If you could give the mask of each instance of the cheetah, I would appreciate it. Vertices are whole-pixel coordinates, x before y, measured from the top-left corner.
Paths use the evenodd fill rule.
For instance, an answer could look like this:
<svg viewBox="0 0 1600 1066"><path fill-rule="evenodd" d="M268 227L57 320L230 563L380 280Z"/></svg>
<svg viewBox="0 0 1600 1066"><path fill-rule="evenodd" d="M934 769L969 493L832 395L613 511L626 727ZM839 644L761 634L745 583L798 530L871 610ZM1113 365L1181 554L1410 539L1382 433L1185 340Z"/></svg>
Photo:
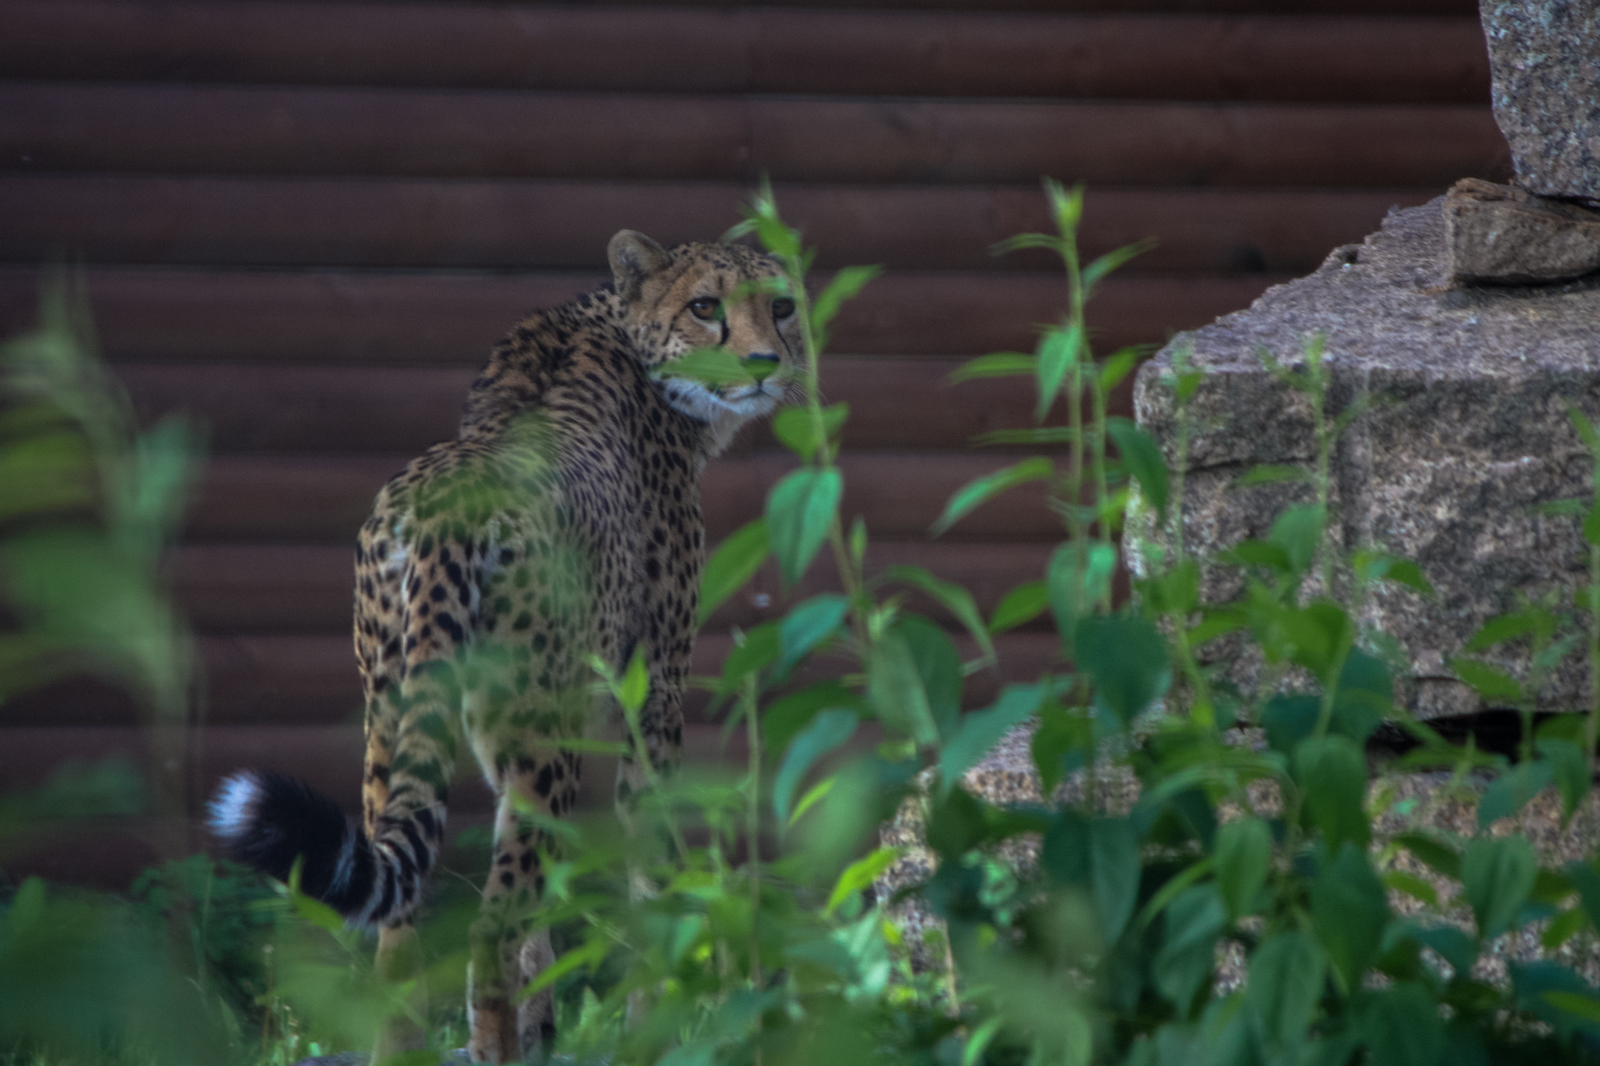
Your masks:
<svg viewBox="0 0 1600 1066"><path fill-rule="evenodd" d="M584 734L618 715L614 700L595 696L591 655L621 671L638 648L648 669L649 693L639 721L651 765L667 769L681 747L682 707L696 626L704 537L698 474L746 421L770 413L795 390L803 343L794 300L781 294L776 261L739 245L694 243L667 250L639 232L622 230L608 244L612 284L521 321L496 347L468 396L458 439L430 448L382 489L356 545L355 649L363 684L366 745L362 819L350 824L335 805L292 778L246 770L226 779L211 804L211 827L230 854L284 880L301 860L301 887L356 923L379 928L378 970L394 980L418 975L412 917L443 840L449 779L459 739L464 737L496 798L491 871L472 936L469 982L470 1053L474 1062L518 1062L538 1048L553 1023L549 991L517 1001L519 990L553 960L547 929L527 936L508 917L543 891L536 836L516 814L517 798L556 818L573 808L580 784L580 755L550 742ZM749 376L720 386L651 372L662 364L707 346L733 353ZM634 750L620 761L616 787L620 812L647 778ZM379 1037L379 1056L417 1046L418 1034L394 1028Z"/></svg>

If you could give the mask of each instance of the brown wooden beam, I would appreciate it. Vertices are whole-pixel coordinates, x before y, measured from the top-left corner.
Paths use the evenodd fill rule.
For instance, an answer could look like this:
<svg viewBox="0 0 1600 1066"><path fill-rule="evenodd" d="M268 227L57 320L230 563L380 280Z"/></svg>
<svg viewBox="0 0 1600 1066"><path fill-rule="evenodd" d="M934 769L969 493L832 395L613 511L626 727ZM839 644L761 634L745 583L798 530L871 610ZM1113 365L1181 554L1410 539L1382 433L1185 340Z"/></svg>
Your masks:
<svg viewBox="0 0 1600 1066"><path fill-rule="evenodd" d="M1469 5L1412 0L1377 11L1384 18L1222 18L1212 14L1084 15L1095 4L1036 4L1053 13L994 13L994 3L943 6L937 13L836 10L821 18L809 12L751 8L527 6L454 3L288 3L266 0L214 4L75 0L9 0L2 8L9 32L0 39L0 65L14 76L227 82L348 84L578 90L880 94L927 96L1050 96L1413 102L1487 101L1489 79L1481 32ZM1099 5L1121 10L1280 11L1262 0L1248 3ZM1332 14L1351 16L1363 7L1348 0L1327 6ZM1466 16L1453 19L1402 17L1444 12Z"/></svg>
<svg viewBox="0 0 1600 1066"><path fill-rule="evenodd" d="M104 352L113 360L210 363L303 362L323 367L340 363L481 365L491 347L521 316L591 289L602 280L599 274L410 273L92 268L84 273ZM832 331L831 350L839 354L971 355L993 350L1035 346L1035 324L1059 320L1065 308L1065 285L1051 273L899 272L880 277L843 310ZM1281 274L1195 275L1114 275L1098 289L1088 317L1102 351L1130 343L1165 341L1170 331L1198 327L1223 314L1246 307L1269 285L1288 278ZM0 335L20 331L35 321L40 274L36 267L0 267Z"/></svg>
<svg viewBox="0 0 1600 1066"><path fill-rule="evenodd" d="M129 364L117 368L145 422L167 414L182 414L201 421L215 453L380 453L386 466L398 455L410 456L457 434L461 410L476 368L196 364ZM823 359L821 383L828 403L849 403L851 412L843 437L847 451L936 449L946 451L966 450L978 433L1033 426L1034 394L1028 378L985 378L952 385L948 375L965 361L955 358L837 356ZM747 426L729 451L731 457L775 446L765 420ZM1126 385L1117 395L1115 413L1125 413Z"/></svg>
<svg viewBox="0 0 1600 1066"><path fill-rule="evenodd" d="M210 544L181 546L174 554L173 579L175 600L199 632L207 634L333 634L350 632L354 590L352 549L341 546L281 544ZM868 563L873 570L893 565L917 565L969 589L986 616L1014 586L1043 576L1053 545L1047 542L973 542L878 541L869 548ZM712 629L752 625L781 616L786 603L818 592L838 590L837 575L823 561L789 594L782 588L771 564L754 578L748 590L723 605L709 623Z"/></svg>
<svg viewBox="0 0 1600 1066"><path fill-rule="evenodd" d="M669 183L383 180L0 173L0 201L22 209L0 214L0 260L32 262L63 248L90 263L565 269L605 272L604 248L612 234L624 226L645 231L666 245L715 239L733 223L750 189L737 183ZM1126 266L1129 271L1309 273L1334 246L1357 241L1377 228L1389 207L1421 205L1439 189L1092 189L1086 198L1080 250L1086 259L1149 237L1157 246ZM784 215L820 250L823 268L878 261L892 270L1050 271L1060 267L1047 252L993 256L992 245L1020 232L1053 229L1040 188L795 186L778 190Z"/></svg>
<svg viewBox="0 0 1600 1066"><path fill-rule="evenodd" d="M14 83L0 86L0 165L15 169L493 178L693 180L882 183L1034 183L1042 173L1096 184L1444 187L1464 175L1495 179L1509 176L1507 148L1487 105L1329 105L796 98L372 89Z"/></svg>
<svg viewBox="0 0 1600 1066"><path fill-rule="evenodd" d="M236 737L249 735L224 731L241 727L287 730L360 730L362 692L349 637L342 635L201 637L197 645L203 668L204 704L196 706L191 725ZM99 759L111 753L97 746L95 740L118 739L130 757L142 757L141 719L138 707L114 687L86 680L76 680L23 696L7 704L7 718L0 730L0 745L28 730L53 730L63 737L63 751L74 729L82 740L80 759ZM1032 680L1056 661L1060 644L1052 632L1032 631L1003 634L995 639L999 668L979 670L967 679L964 695L967 707L982 707L994 699L1002 684ZM693 669L698 676L717 676L733 644L727 634L707 633L697 642ZM28 762L8 746L8 758L0 766L0 789L37 783L49 769ZM822 655L795 676L795 684L838 676L853 667L847 660ZM693 725L709 725L707 693L693 689L686 704L686 716ZM958 636L958 650L969 657L974 653L970 639Z"/></svg>
<svg viewBox="0 0 1600 1066"><path fill-rule="evenodd" d="M219 455L208 462L186 523L184 538L193 543L268 542L352 544L378 490L411 456ZM923 538L953 492L975 478L1015 460L1014 455L987 453L872 452L849 450L838 459L845 482L844 513L862 515L874 535L889 539ZM708 536L715 542L762 513L769 488L798 463L787 451L765 450L738 457L724 457L709 464L701 477L701 495ZM1044 508L1036 485L1003 495L955 526L944 539L970 541L1057 539L1061 523Z"/></svg>

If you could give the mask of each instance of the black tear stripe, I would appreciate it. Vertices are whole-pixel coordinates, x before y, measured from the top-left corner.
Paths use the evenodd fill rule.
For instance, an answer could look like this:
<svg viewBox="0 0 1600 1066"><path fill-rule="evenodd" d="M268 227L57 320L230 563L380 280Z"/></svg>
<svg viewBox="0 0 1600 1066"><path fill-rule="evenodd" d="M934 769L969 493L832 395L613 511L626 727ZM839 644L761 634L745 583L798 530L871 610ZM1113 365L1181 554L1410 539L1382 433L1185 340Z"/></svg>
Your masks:
<svg viewBox="0 0 1600 1066"><path fill-rule="evenodd" d="M719 345L724 346L727 344L730 336L730 329L726 315L724 313L724 317L720 321L720 336Z"/></svg>

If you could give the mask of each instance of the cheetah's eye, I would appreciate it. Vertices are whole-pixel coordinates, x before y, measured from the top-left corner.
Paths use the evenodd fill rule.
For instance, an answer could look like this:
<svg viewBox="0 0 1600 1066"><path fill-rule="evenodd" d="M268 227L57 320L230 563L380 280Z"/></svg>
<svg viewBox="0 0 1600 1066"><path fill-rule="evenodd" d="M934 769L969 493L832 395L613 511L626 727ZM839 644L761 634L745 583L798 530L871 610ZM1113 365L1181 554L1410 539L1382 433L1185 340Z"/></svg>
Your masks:
<svg viewBox="0 0 1600 1066"><path fill-rule="evenodd" d="M786 297L775 298L772 304L772 310L775 320L781 320L791 317L795 312L796 306L793 299Z"/></svg>
<svg viewBox="0 0 1600 1066"><path fill-rule="evenodd" d="M701 297L689 302L688 309L696 318L705 321L713 321L719 317L720 301L712 297Z"/></svg>

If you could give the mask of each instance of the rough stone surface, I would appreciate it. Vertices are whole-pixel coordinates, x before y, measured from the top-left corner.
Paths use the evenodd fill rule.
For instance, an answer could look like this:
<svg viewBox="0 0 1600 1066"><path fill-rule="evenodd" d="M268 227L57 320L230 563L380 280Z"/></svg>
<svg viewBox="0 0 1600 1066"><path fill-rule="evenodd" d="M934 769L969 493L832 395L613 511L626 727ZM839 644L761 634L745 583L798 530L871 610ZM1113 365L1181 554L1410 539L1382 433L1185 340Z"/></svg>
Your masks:
<svg viewBox="0 0 1600 1066"><path fill-rule="evenodd" d="M1331 410L1343 410L1361 391L1371 394L1373 408L1347 431L1334 456L1335 514L1344 546L1380 546L1418 562L1439 595L1430 601L1402 588L1382 584L1363 607L1361 620L1398 638L1412 665L1402 698L1421 715L1476 709L1476 698L1451 676L1448 663L1486 618L1517 606L1519 596L1551 592L1565 597L1583 576L1588 553L1575 520L1531 514L1532 504L1589 494L1592 465L1568 421L1568 405L1600 416L1600 277L1540 287L1457 288L1449 285L1440 201L1393 213L1365 243L1337 248L1314 274L1267 291L1251 308L1179 337L1140 371L1135 388L1135 415L1176 461L1173 396L1163 379L1177 345L1192 346L1194 365L1207 374L1190 407L1190 438L1182 506L1186 546L1204 556L1247 536L1263 536L1292 489L1233 490L1230 483L1254 465L1304 462L1314 456L1310 406L1263 370L1256 353L1263 346L1285 362L1297 359L1309 334L1323 332L1332 379ZM1587 670L1574 661L1551 680L1540 702L1553 710L1587 705ZM1129 529L1130 563L1137 569L1164 540L1147 520ZM1229 596L1239 581L1234 569L1214 566L1205 573L1205 594L1214 601ZM1520 670L1514 653L1488 657Z"/></svg>
<svg viewBox="0 0 1600 1066"><path fill-rule="evenodd" d="M1543 196L1600 200L1600 0L1480 0L1480 15L1487 42L1491 68L1495 119L1510 145L1518 186Z"/></svg>
<svg viewBox="0 0 1600 1066"><path fill-rule="evenodd" d="M1457 182L1447 195L1443 206L1450 273L1454 281L1468 283L1515 283L1544 282L1574 278L1600 270L1600 211L1527 193L1520 189L1471 178Z"/></svg>
<svg viewBox="0 0 1600 1066"><path fill-rule="evenodd" d="M1514 818L1501 819L1484 830L1477 825L1477 807L1487 781L1473 774L1454 782L1450 773L1396 773L1378 762L1369 790L1368 809L1375 812L1375 850L1402 831L1429 830L1461 845L1477 836L1523 835L1532 842L1543 864L1558 868L1593 858L1600 846L1600 792L1593 792L1564 825L1561 801L1553 786L1541 792ZM1041 804L1040 784L1029 754L1034 725L1013 729L987 757L963 777L962 785L970 792L996 804ZM1478 979L1505 987L1508 962L1550 958L1574 967L1591 985L1600 986L1600 937L1586 934L1570 939L1552 953L1540 945L1544 922L1492 940L1473 970ZM876 884L881 898L929 877L936 858L924 843L922 803L913 798L880 833L882 846L902 848L902 856ZM1390 902L1398 914L1427 922L1447 922L1471 931L1474 919L1457 882L1441 876L1403 850L1392 858L1394 868L1416 875L1434 887L1441 907L1433 912L1413 896L1391 890ZM912 951L913 964L921 970L941 970L945 965L942 923L913 902L902 902L892 913ZM1098 784L1099 808L1120 813L1129 811L1139 796L1139 781L1124 766L1102 771ZM1229 991L1245 983L1242 944L1220 944L1216 980L1220 991ZM1281 815L1281 800L1273 783L1262 781L1250 787L1250 803L1255 813L1269 818ZM1000 857L1019 871L1037 862L1038 841L1021 838ZM1051 798L1053 803L1082 803L1085 777L1075 774ZM1238 743L1259 748L1265 745L1259 729L1230 734ZM1225 819L1243 812L1224 809Z"/></svg>

